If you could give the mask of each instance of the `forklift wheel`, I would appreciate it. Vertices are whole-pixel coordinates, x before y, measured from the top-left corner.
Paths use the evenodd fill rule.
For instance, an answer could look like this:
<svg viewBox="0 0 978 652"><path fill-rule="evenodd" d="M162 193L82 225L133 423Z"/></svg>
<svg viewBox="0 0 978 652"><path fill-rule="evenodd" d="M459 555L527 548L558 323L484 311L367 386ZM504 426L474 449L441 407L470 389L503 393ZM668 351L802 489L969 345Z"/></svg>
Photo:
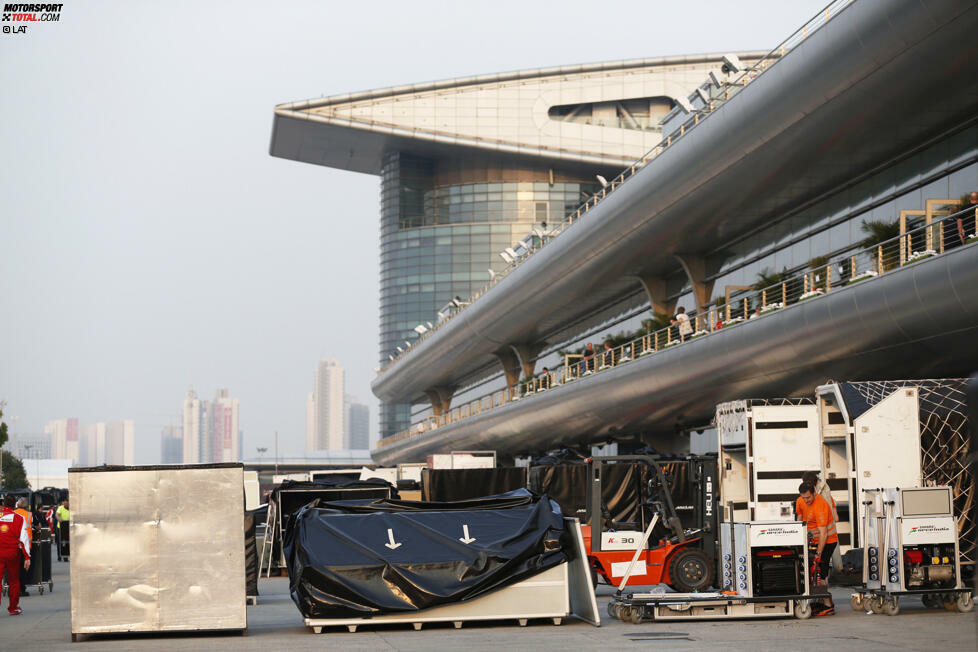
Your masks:
<svg viewBox="0 0 978 652"><path fill-rule="evenodd" d="M807 600L801 600L795 603L794 612L796 618L802 620L809 619L812 615L812 608L811 603Z"/></svg>
<svg viewBox="0 0 978 652"><path fill-rule="evenodd" d="M865 607L862 596L859 594L855 593L850 596L850 604L851 608L855 611L864 611Z"/></svg>
<svg viewBox="0 0 978 652"><path fill-rule="evenodd" d="M701 591L711 586L713 578L712 567L706 554L700 550L693 548L685 548L676 553L668 567L671 584L678 592L687 593Z"/></svg>
<svg viewBox="0 0 978 652"><path fill-rule="evenodd" d="M887 600L886 601L883 606L883 610L887 615L891 616L895 616L899 614L900 608L898 598L894 596Z"/></svg>
<svg viewBox="0 0 978 652"><path fill-rule="evenodd" d="M969 593L959 593L957 600L957 608L959 612L966 613L973 611L974 607L974 603L973 596Z"/></svg>

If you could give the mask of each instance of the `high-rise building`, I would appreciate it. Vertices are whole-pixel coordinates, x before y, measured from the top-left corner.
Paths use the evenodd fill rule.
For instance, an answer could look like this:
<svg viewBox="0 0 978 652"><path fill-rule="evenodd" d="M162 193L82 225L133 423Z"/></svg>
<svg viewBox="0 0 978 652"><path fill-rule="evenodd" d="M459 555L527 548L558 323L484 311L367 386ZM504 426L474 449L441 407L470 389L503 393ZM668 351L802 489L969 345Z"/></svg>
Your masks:
<svg viewBox="0 0 978 652"><path fill-rule="evenodd" d="M183 426L182 457L184 465L203 462L201 454L202 442L206 439L206 434L209 430L209 419L210 415L206 402L199 399L195 391L191 387L186 394L183 406Z"/></svg>
<svg viewBox="0 0 978 652"><path fill-rule="evenodd" d="M230 397L227 389L219 389L210 405L210 418L211 430L208 439L208 450L207 461L212 462L234 462L240 460L238 419L239 405L239 399Z"/></svg>
<svg viewBox="0 0 978 652"><path fill-rule="evenodd" d="M369 449L369 407L358 402L356 398L351 396L346 396L345 400L346 420L346 449Z"/></svg>
<svg viewBox="0 0 978 652"><path fill-rule="evenodd" d="M324 358L318 362L314 379L314 391L307 398L307 408L306 447L307 451L324 450L341 450L346 448L345 409L345 371L336 360Z"/></svg>
<svg viewBox="0 0 978 652"><path fill-rule="evenodd" d="M104 463L110 465L123 465L130 466L134 464L134 420L129 420L106 422L105 427L105 438Z"/></svg>
<svg viewBox="0 0 978 652"><path fill-rule="evenodd" d="M93 424L85 424L82 428L82 457L84 466L97 466L105 463L106 437L106 423L101 422Z"/></svg>
<svg viewBox="0 0 978 652"><path fill-rule="evenodd" d="M44 431L51 439L51 454L56 459L70 459L73 463L77 463L79 459L79 423L77 418L51 420L45 427Z"/></svg>
<svg viewBox="0 0 978 652"><path fill-rule="evenodd" d="M180 464L183 460L183 430L181 426L168 425L163 427L161 434L161 463L166 464Z"/></svg>
<svg viewBox="0 0 978 652"><path fill-rule="evenodd" d="M183 427L182 456L184 464L199 463L213 463L239 461L241 440L238 417L239 409L239 399L230 397L227 389L218 389L212 402L200 399L191 387L185 397L183 409Z"/></svg>

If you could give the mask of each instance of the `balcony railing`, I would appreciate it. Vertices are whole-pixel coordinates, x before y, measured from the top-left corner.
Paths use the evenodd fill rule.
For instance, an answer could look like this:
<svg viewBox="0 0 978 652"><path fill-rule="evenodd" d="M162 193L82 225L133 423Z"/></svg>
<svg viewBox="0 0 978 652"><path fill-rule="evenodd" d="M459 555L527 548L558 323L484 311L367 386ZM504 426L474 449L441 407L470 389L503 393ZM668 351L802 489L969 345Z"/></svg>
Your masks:
<svg viewBox="0 0 978 652"><path fill-rule="evenodd" d="M429 329L404 351L396 355L379 369L378 374L382 373L410 352L417 343L431 336L466 306L470 305L514 270L531 255L550 242L588 214L598 204L663 152L689 133L746 85L756 79L788 52L836 16L855 0L834 0L804 25L766 55L717 88L711 85L708 102L691 112L690 117L675 131L642 157L624 170L562 221L551 229L547 238L540 239L539 244L515 259L504 269L494 274L489 283L472 295L453 312Z"/></svg>
<svg viewBox="0 0 978 652"><path fill-rule="evenodd" d="M939 210L933 206L956 206L958 200L928 200L927 222L912 229L902 228L898 236L868 247L858 245L830 259L813 259L808 267L765 287L736 290L706 310L689 315L688 327L675 323L653 331L633 333L625 343L590 352L565 353L562 367L523 380L519 385L502 389L468 402L437 416L429 416L409 429L378 441L379 449L440 427L459 422L495 408L539 394L667 349L683 345L721 330L736 327L794 304L816 299L826 294L945 253L949 249L978 243L978 209L970 208L949 215L940 220L933 220L934 213L947 215L950 210ZM964 242L960 240L958 220L964 233Z"/></svg>

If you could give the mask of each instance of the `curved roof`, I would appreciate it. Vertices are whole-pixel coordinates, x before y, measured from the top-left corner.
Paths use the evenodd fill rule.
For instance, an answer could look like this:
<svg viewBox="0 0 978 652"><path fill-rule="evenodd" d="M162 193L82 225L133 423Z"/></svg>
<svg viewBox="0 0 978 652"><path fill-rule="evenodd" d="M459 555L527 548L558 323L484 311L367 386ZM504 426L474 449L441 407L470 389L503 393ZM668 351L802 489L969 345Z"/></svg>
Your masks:
<svg viewBox="0 0 978 652"><path fill-rule="evenodd" d="M276 107L270 151L272 155L337 168L379 175L383 151L396 150L435 157L484 157L489 154L549 161L563 168L586 165L586 170L627 167L661 140L659 129L612 128L596 116L591 124L550 119L549 108L568 104L611 103L631 98L684 97L705 79L708 70L720 67L723 55L709 54L598 63L477 76L389 88L283 104ZM759 51L738 54L743 60L753 60L765 55Z"/></svg>

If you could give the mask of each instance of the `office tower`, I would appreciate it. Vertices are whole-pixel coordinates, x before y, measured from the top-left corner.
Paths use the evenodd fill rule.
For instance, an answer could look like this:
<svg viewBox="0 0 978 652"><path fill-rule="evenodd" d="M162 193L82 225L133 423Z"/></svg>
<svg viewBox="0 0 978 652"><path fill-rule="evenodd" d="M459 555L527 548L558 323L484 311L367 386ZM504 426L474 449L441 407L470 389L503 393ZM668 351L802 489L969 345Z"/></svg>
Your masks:
<svg viewBox="0 0 978 652"><path fill-rule="evenodd" d="M346 435L345 440L347 449L369 449L369 409L367 405L359 403L355 397L347 396L345 400L346 420Z"/></svg>
<svg viewBox="0 0 978 652"><path fill-rule="evenodd" d="M183 430L181 426L168 425L163 427L161 434L161 463L166 464L180 464L183 460Z"/></svg>
<svg viewBox="0 0 978 652"><path fill-rule="evenodd" d="M207 402L199 399L195 391L191 387L186 394L183 406L183 427L182 458L184 464L199 463L205 461L201 455L201 447L208 431L210 413L207 407Z"/></svg>
<svg viewBox="0 0 978 652"><path fill-rule="evenodd" d="M79 459L79 424L77 418L51 420L44 428L44 433L49 436L51 441L50 452L54 459L70 459L73 463L77 463Z"/></svg>
<svg viewBox="0 0 978 652"><path fill-rule="evenodd" d="M105 430L104 463L110 465L123 465L130 466L134 464L134 420L129 420L108 422L104 424Z"/></svg>
<svg viewBox="0 0 978 652"><path fill-rule="evenodd" d="M229 397L227 388L217 390L214 400L210 404L210 423L211 427L208 439L208 453L207 458L209 462L235 462L240 460L238 419L239 405L239 399Z"/></svg>
<svg viewBox="0 0 978 652"><path fill-rule="evenodd" d="M307 397L307 450L341 450L345 448L345 420L344 395L345 375L343 367L334 359L323 359L318 362L314 380L314 388L311 407ZM314 417L314 426L310 428L309 419L310 406Z"/></svg>

